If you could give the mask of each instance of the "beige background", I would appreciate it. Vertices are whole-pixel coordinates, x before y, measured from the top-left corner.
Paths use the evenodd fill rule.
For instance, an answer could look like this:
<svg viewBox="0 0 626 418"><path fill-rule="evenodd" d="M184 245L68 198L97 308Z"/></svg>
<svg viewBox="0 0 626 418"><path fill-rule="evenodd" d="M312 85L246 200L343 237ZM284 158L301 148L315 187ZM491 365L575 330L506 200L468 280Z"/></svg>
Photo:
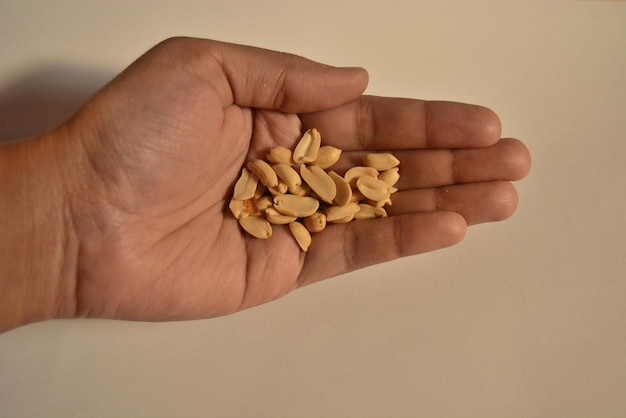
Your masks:
<svg viewBox="0 0 626 418"><path fill-rule="evenodd" d="M300 290L282 300L229 317L195 322L152 324L99 321L57 321L33 325L0 335L0 417L419 417L626 417L626 2L407 2L315 1L0 1L0 136L6 138L31 134L61 120L95 90L159 40L174 35L199 36L293 52L334 65L362 65L370 70L370 94L463 101L491 106L501 117L505 135L524 139L533 154L532 174L518 185L520 203L517 214L506 222L473 227L464 241L456 247L363 270Z"/></svg>

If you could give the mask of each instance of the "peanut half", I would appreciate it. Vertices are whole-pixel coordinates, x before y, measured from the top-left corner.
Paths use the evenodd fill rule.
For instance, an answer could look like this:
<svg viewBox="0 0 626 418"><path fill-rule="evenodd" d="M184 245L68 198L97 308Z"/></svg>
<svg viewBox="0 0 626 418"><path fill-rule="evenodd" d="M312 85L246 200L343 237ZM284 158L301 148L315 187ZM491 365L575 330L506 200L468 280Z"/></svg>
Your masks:
<svg viewBox="0 0 626 418"><path fill-rule="evenodd" d="M302 178L315 193L325 202L330 203L335 199L336 193L336 187L335 182L323 169L318 166L307 167L305 164L300 164L300 174Z"/></svg>
<svg viewBox="0 0 626 418"><path fill-rule="evenodd" d="M346 223L356 220L383 218L388 216L384 207L391 204L391 195L398 190L395 186L399 179L399 160L390 153L368 154L363 157L363 165L349 168L343 176L329 169L341 158L342 150L332 146L321 146L321 133L313 128L304 132L293 151L283 146L273 147L266 155L267 161L260 159L251 160L242 169L241 174L235 185L229 208L233 216L248 234L265 240L272 236L272 225L287 225L302 251L307 252L312 242L311 234L323 231L329 224Z"/></svg>
<svg viewBox="0 0 626 418"><path fill-rule="evenodd" d="M234 217L239 220L241 218L249 216L249 214L246 210L246 208L245 201L232 198L229 204L229 208Z"/></svg>
<svg viewBox="0 0 626 418"><path fill-rule="evenodd" d="M257 238L264 239L270 238L272 234L272 228L269 222L264 218L257 216L248 216L243 218L239 219L240 224L244 230L253 236Z"/></svg>
<svg viewBox="0 0 626 418"><path fill-rule="evenodd" d="M364 176L369 176L375 178L379 175L379 171L371 167L361 166L357 166L349 169L344 175L344 179L349 183L351 187L356 188L356 181L360 178Z"/></svg>
<svg viewBox="0 0 626 418"><path fill-rule="evenodd" d="M318 156L318 152L321 144L321 136L318 130L314 128L306 131L295 148L293 154L293 159L295 163L310 163L316 160Z"/></svg>
<svg viewBox="0 0 626 418"><path fill-rule="evenodd" d="M314 233L321 232L326 226L327 221L325 213L319 212L314 213L314 214L304 218L303 221L304 226L310 231L308 232Z"/></svg>
<svg viewBox="0 0 626 418"><path fill-rule="evenodd" d="M383 218L388 216L385 209L381 207L377 207L367 204L363 203L359 203L358 205L360 209L355 214L354 219L360 220L364 219Z"/></svg>
<svg viewBox="0 0 626 418"><path fill-rule="evenodd" d="M266 209L265 212L266 219L272 224L288 224L292 222L296 221L297 217L295 216L282 214L277 210L272 207Z"/></svg>
<svg viewBox="0 0 626 418"><path fill-rule="evenodd" d="M352 220L356 214L360 209L359 205L355 202L351 202L346 205L342 206L331 206L326 209L326 214L327 222L332 223L346 223Z"/></svg>
<svg viewBox="0 0 626 418"><path fill-rule="evenodd" d="M292 151L287 148L283 146L277 146L272 148L266 156L267 160L272 163L277 164L281 163L289 165L293 163L292 155Z"/></svg>
<svg viewBox="0 0 626 418"><path fill-rule="evenodd" d="M298 244L303 251L307 252L312 241L311 235L305 226L301 223L297 221L289 223L289 227Z"/></svg>
<svg viewBox="0 0 626 418"><path fill-rule="evenodd" d="M356 185L358 189L366 198L371 200L376 201L386 200L395 190L392 186L390 186L385 182L374 177L368 176L367 175L361 177L356 181Z"/></svg>
<svg viewBox="0 0 626 418"><path fill-rule="evenodd" d="M289 190L297 190L298 186L302 186L302 180L300 176L296 170L289 165L284 163L279 163L272 166L277 175L287 186Z"/></svg>
<svg viewBox="0 0 626 418"><path fill-rule="evenodd" d="M394 186L398 181L400 176L398 167L394 167L392 168L384 171L379 174L378 179L379 179L385 182L391 186Z"/></svg>
<svg viewBox="0 0 626 418"><path fill-rule="evenodd" d="M364 165L370 167L374 168L379 171L384 171L390 169L399 165L399 160L393 155L389 153L371 153L363 156L363 161Z"/></svg>
<svg viewBox="0 0 626 418"><path fill-rule="evenodd" d="M318 210L319 206L319 201L313 197L307 196L301 196L286 194L279 194L274 197L274 208L279 212L285 215L300 217L305 217L310 216Z"/></svg>
<svg viewBox="0 0 626 418"><path fill-rule="evenodd" d="M334 165L339 159L341 155L342 151L336 147L330 146L320 146L317 157L311 164L319 167L323 169L327 169Z"/></svg>
<svg viewBox="0 0 626 418"><path fill-rule="evenodd" d="M245 200L254 197L257 189L258 178L247 169L244 167L241 172L240 178L239 178L234 187L234 191L233 198L239 200Z"/></svg>
<svg viewBox="0 0 626 418"><path fill-rule="evenodd" d="M261 182L265 186L269 188L277 187L279 182L278 181L278 177L276 173L272 167L266 162L259 159L248 162L247 166L248 170L254 174Z"/></svg>
<svg viewBox="0 0 626 418"><path fill-rule="evenodd" d="M335 172L330 170L329 176L335 183L336 188L336 192L334 200L334 203L339 206L343 206L348 204L351 200L353 194L352 189L347 181L342 177Z"/></svg>

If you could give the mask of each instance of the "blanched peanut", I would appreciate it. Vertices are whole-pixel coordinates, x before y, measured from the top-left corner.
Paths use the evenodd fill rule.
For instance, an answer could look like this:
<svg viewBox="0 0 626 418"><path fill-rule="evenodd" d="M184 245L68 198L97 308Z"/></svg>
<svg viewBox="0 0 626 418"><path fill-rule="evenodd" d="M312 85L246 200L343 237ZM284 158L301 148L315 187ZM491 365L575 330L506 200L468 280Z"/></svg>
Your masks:
<svg viewBox="0 0 626 418"><path fill-rule="evenodd" d="M273 202L271 197L266 195L267 196L262 196L256 200L257 207L259 212L264 213L265 210L269 208L273 207Z"/></svg>
<svg viewBox="0 0 626 418"><path fill-rule="evenodd" d="M389 153L371 153L364 156L363 160L364 166L372 167L379 171L384 171L390 169L399 165L399 160L393 155Z"/></svg>
<svg viewBox="0 0 626 418"><path fill-rule="evenodd" d="M288 189L288 187L281 179L280 181L279 179L277 187L269 187L268 190L272 196L277 196L275 195L287 193Z"/></svg>
<svg viewBox="0 0 626 418"><path fill-rule="evenodd" d="M293 159L295 163L309 163L314 161L317 159L318 153L321 143L321 136L318 130L313 128L306 131L295 148L293 154Z"/></svg>
<svg viewBox="0 0 626 418"><path fill-rule="evenodd" d="M298 172L289 165L282 163L274 164L272 167L280 179L287 185L289 190L295 189L302 184L302 180Z"/></svg>
<svg viewBox="0 0 626 418"><path fill-rule="evenodd" d="M301 196L305 196L313 194L312 193L311 188L306 184L301 184L288 189L289 192L295 195Z"/></svg>
<svg viewBox="0 0 626 418"><path fill-rule="evenodd" d="M371 200L378 201L387 199L391 193L392 188L385 182L376 178L369 176L364 176L357 179L356 184L359 191L367 198Z"/></svg>
<svg viewBox="0 0 626 418"><path fill-rule="evenodd" d="M276 146L270 150L266 156L267 160L275 164L281 163L289 165L293 163L292 156L292 151L287 148L283 146Z"/></svg>
<svg viewBox="0 0 626 418"><path fill-rule="evenodd" d="M383 207L377 207L363 203L360 203L359 206L360 210L355 213L354 219L360 220L365 219L382 218L387 217L387 213Z"/></svg>
<svg viewBox="0 0 626 418"><path fill-rule="evenodd" d="M327 208L325 212L327 218L327 222L334 223L344 223L349 222L360 209L359 204L352 202L346 205L342 206L331 206Z"/></svg>
<svg viewBox="0 0 626 418"><path fill-rule="evenodd" d="M317 158L310 164L316 166L317 166L323 169L327 169L334 165L339 159L341 155L342 151L336 147L330 146L321 146L319 149Z"/></svg>
<svg viewBox="0 0 626 418"><path fill-rule="evenodd" d="M262 160L259 159L248 162L247 167L249 171L256 175L263 185L269 188L276 187L278 186L278 178L276 173L268 163Z"/></svg>
<svg viewBox="0 0 626 418"><path fill-rule="evenodd" d="M251 173L246 167L242 168L240 177L236 183L234 187L234 191L233 198L239 200L245 200L254 197L256 189L257 189L258 177Z"/></svg>
<svg viewBox="0 0 626 418"><path fill-rule="evenodd" d="M288 194L280 194L275 196L273 200L275 209L281 213L287 215L299 217L306 217L315 213L319 207L319 201L313 197L292 195Z"/></svg>
<svg viewBox="0 0 626 418"><path fill-rule="evenodd" d="M287 224L296 220L297 216L285 215L277 211L273 206L265 210L265 216L268 221L273 224Z"/></svg>
<svg viewBox="0 0 626 418"><path fill-rule="evenodd" d="M330 170L329 177L335 182L336 190L336 194L334 199L334 203L339 206L343 206L347 204L351 201L352 197L352 189L347 181L342 177L335 172Z"/></svg>
<svg viewBox="0 0 626 418"><path fill-rule="evenodd" d="M399 174L399 170L396 166L392 168L384 171L379 174L378 178L391 186L394 186L398 181L400 176Z"/></svg>
<svg viewBox="0 0 626 418"><path fill-rule="evenodd" d="M308 251L312 241L311 234L323 231L329 223L345 223L356 220L388 217L384 207L391 204L391 195L397 191L395 185L399 178L398 159L390 153L364 155L363 165L350 168L342 176L328 169L339 160L342 150L331 146L321 146L321 134L315 129L310 129L303 134L293 152L281 145L270 149L266 157L273 165L259 159L251 160L242 169L240 177L235 184L233 195L229 203L229 209L245 231L255 237L265 239L272 236L272 225L287 225L302 251Z"/></svg>
<svg viewBox="0 0 626 418"><path fill-rule="evenodd" d="M330 203L334 200L336 193L336 186L333 180L324 170L317 166L308 167L304 164L300 164L300 174L302 178L312 190L316 194L323 200L328 203Z"/></svg>
<svg viewBox="0 0 626 418"><path fill-rule="evenodd" d="M307 252L312 241L311 235L304 225L299 222L295 221L288 224L291 231L302 251Z"/></svg>
<svg viewBox="0 0 626 418"><path fill-rule="evenodd" d="M270 224L266 219L259 216L249 216L239 219L239 223L245 231L257 238L264 239L270 238L272 234L272 228Z"/></svg>
<svg viewBox="0 0 626 418"><path fill-rule="evenodd" d="M365 176L369 176L377 179L379 172L375 169L371 167L357 166L348 170L344 175L344 179L349 183L351 187L356 188L356 181L361 177Z"/></svg>
<svg viewBox="0 0 626 418"><path fill-rule="evenodd" d="M246 210L245 204L243 200L236 199L232 198L229 204L229 208L231 212L236 219L241 219L241 218L249 216L249 214Z"/></svg>
<svg viewBox="0 0 626 418"><path fill-rule="evenodd" d="M304 226L310 231L308 232L314 233L321 232L326 226L327 221L325 213L317 212L312 215L304 218L303 221Z"/></svg>

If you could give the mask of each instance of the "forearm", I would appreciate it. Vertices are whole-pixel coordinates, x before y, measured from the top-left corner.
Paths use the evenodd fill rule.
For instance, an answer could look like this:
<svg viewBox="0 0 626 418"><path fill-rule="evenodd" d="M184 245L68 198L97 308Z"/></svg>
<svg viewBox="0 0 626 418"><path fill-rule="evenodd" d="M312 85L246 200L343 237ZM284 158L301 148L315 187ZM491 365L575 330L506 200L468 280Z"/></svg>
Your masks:
<svg viewBox="0 0 626 418"><path fill-rule="evenodd" d="M71 168L72 152L64 139L59 138L58 130L34 138L14 143L0 145L0 332L29 323L57 317L68 317L73 315L78 241L73 231L67 184L72 183Z"/></svg>

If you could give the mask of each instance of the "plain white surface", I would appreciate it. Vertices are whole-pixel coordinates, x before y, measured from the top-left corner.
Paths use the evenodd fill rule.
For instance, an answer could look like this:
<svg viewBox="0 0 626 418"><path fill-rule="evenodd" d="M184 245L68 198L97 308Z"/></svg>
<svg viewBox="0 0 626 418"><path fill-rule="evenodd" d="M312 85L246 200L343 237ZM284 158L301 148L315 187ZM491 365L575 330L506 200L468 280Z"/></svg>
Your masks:
<svg viewBox="0 0 626 418"><path fill-rule="evenodd" d="M463 101L489 106L501 116L504 135L524 139L534 157L531 175L517 185L521 203L515 216L504 223L475 226L457 247L373 267L299 290L281 300L228 317L194 322L151 324L88 320L46 322L0 334L0 417L199 416L254 417L617 417L626 415L626 154L626 2L392 2L369 5L361 1L148 1L67 1L0 1L0 137L29 135L60 121L95 90L158 41L173 35L198 36L292 52L333 65L362 65L370 71L369 94Z"/></svg>

